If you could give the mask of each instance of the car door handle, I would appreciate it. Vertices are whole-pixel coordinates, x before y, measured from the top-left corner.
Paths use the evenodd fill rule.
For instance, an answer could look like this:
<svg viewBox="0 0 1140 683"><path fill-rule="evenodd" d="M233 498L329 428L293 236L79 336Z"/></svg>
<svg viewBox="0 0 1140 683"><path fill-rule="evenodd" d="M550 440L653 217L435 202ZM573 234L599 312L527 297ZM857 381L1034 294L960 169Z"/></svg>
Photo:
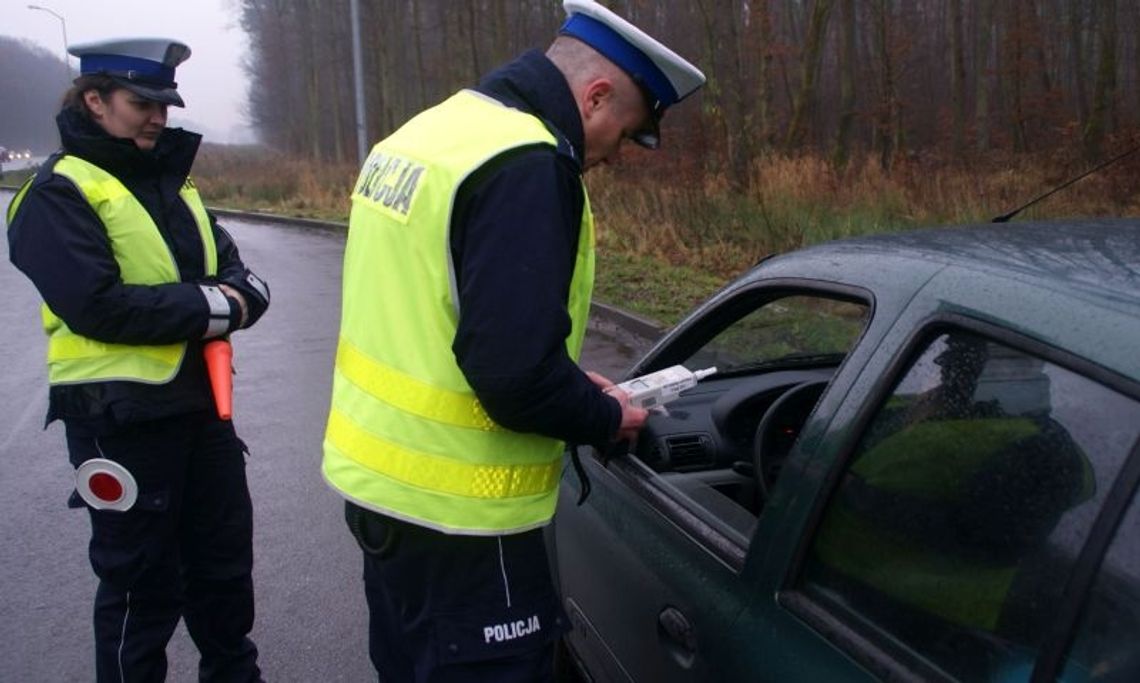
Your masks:
<svg viewBox="0 0 1140 683"><path fill-rule="evenodd" d="M690 622L681 611L674 607L668 607L660 612L658 619L658 629L659 635L674 652L673 653L681 664L687 666L692 660L697 648L696 638Z"/></svg>

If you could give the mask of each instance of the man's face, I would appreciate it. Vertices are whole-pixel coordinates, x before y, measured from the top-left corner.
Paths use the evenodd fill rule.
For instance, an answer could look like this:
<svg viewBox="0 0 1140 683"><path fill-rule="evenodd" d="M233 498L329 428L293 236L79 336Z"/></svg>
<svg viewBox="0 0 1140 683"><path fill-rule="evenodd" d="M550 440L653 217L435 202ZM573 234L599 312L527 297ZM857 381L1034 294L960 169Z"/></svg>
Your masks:
<svg viewBox="0 0 1140 683"><path fill-rule="evenodd" d="M647 105L632 81L623 82L616 80L599 80L587 88L582 114L585 143L585 160L582 168L586 170L603 163L613 163L619 159L622 145L645 126L650 115Z"/></svg>
<svg viewBox="0 0 1140 683"><path fill-rule="evenodd" d="M117 88L110 93L106 100L102 99L96 90L89 90L84 95L84 99L95 121L111 136L133 140L138 147L145 151L153 149L158 138L165 127L167 119L167 104L146 99L124 88Z"/></svg>

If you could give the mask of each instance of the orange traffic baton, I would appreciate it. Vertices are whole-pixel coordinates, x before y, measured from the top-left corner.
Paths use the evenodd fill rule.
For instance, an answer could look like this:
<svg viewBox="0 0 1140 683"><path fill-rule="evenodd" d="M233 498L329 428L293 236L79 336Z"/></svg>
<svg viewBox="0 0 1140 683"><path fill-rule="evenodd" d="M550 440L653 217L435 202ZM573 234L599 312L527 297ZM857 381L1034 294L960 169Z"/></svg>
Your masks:
<svg viewBox="0 0 1140 683"><path fill-rule="evenodd" d="M209 379L218 415L222 420L230 420L232 416L232 347L228 339L220 338L206 342L203 352Z"/></svg>

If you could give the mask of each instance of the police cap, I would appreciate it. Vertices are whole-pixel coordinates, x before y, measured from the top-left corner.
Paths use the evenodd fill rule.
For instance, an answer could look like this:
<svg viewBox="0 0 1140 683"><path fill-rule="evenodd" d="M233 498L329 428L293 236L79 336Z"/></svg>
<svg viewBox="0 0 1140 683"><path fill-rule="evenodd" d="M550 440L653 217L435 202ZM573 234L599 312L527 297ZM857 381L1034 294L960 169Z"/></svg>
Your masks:
<svg viewBox="0 0 1140 683"><path fill-rule="evenodd" d="M706 81L704 74L695 66L612 11L592 0L564 0L563 5L568 17L558 33L583 41L600 53L628 74L641 90L651 112L650 120L646 128L635 135L634 140L645 148L656 149L659 145L659 122L666 108L680 101L700 88Z"/></svg>
<svg viewBox="0 0 1140 683"><path fill-rule="evenodd" d="M81 75L102 74L110 76L116 83L142 97L167 104L181 107L185 105L177 90L177 84L174 79L175 67L190 57L191 51L187 45L178 41L160 38L130 38L105 40L69 46L69 52L80 58L80 71Z"/></svg>

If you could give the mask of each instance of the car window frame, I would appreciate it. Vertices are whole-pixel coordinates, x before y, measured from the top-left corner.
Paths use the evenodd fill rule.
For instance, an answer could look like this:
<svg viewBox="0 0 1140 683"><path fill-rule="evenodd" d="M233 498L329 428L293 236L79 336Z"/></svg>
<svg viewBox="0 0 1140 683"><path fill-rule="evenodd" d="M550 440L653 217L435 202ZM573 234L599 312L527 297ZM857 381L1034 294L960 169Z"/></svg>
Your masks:
<svg viewBox="0 0 1140 683"><path fill-rule="evenodd" d="M1140 437L1138 437L1107 494L1089 532L1089 536L1076 559L1068 582L1063 592L1058 617L1048 631L1041 649L1042 653L1036 660L1031 681L1053 681L1062 673L1071 647L1076 637L1081 615L1088 595L1097 578L1100 567L1132 500L1140 486Z"/></svg>
<svg viewBox="0 0 1140 683"><path fill-rule="evenodd" d="M726 329L752 312L781 299L793 296L806 296L856 304L866 307L866 317L862 328L832 375L832 379L840 375L864 340L875 319L876 303L873 292L865 288L827 280L782 277L752 281L736 287L727 287L680 322L673 332L656 345L627 373L626 378L671 365L678 360L678 353L664 354L667 349L679 349L682 356L689 357L704 344L714 339ZM759 532L759 521L744 545L715 527L683 501L669 487L662 485L659 475L631 452L611 453L607 456L594 451L598 464L624 484L653 510L679 529L681 534L709 553L737 575L743 573L752 543ZM716 331L698 343L695 322L708 314L723 323L716 326ZM831 387L830 382L817 404L821 403Z"/></svg>
<svg viewBox="0 0 1140 683"><path fill-rule="evenodd" d="M876 304L873 292L863 287L819 279L782 277L754 281L723 290L683 319L668 335L655 345L630 370L624 378L633 377L670 366L692 355L696 349L714 339L727 328L750 313L779 299L794 296L811 296L864 305L867 310L866 322L848 352L847 357L860 345L875 318ZM696 320L710 314L722 322L729 317L731 321L720 326L716 332L697 345L695 327ZM684 349L681 358L677 354L663 355L667 347ZM748 307L749 299L752 295L762 302ZM748 308L743 313L739 312L741 308ZM771 296L763 296L766 291Z"/></svg>
<svg viewBox="0 0 1140 683"><path fill-rule="evenodd" d="M1059 347L995 323L958 312L940 312L919 320L890 360L885 371L875 381L853 419L852 426L818 488L775 596L778 603L879 678L909 681L943 681L953 683L957 680L922 660L911 649L883 638L868 637L874 626L862 629L794 587L802 576L808 554L828 507L868 428L896 386L934 339L945 332L960 331L970 332L1082 376L1140 403L1140 383ZM1078 554L1062 597L1062 606L1034 664L1032 681L1054 680L1064 667L1086 597L1116 530L1140 484L1140 440L1139 436L1121 466Z"/></svg>

